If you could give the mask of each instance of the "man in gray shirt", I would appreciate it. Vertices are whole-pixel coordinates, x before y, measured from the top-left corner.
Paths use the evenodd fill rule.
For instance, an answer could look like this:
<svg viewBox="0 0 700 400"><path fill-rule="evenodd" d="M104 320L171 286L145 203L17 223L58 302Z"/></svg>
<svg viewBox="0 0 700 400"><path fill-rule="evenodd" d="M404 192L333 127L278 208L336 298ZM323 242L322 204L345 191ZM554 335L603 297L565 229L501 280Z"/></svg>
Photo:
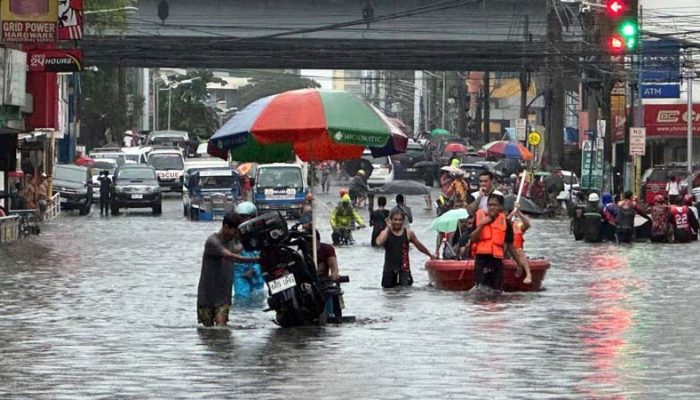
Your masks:
<svg viewBox="0 0 700 400"><path fill-rule="evenodd" d="M209 236L205 243L198 289L197 302L197 310L198 322L207 327L215 325L226 326L228 319L232 297L233 261L246 262L258 262L258 258L242 257L229 247L239 234L238 227L241 222L240 215L233 213L229 213L224 216L221 230Z"/></svg>

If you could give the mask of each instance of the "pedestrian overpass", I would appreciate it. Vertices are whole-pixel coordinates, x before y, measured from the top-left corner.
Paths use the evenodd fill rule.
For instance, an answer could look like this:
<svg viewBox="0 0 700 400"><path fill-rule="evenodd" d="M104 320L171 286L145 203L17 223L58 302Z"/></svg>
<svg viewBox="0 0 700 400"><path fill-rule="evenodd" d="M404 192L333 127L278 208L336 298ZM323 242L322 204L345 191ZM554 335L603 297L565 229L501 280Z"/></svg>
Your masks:
<svg viewBox="0 0 700 400"><path fill-rule="evenodd" d="M535 71L544 64L546 55L580 54L576 18L577 6L570 9L564 4L553 10L550 0L210 0L138 0L136 11L127 14L127 26L109 25L99 34L90 34L82 41L86 64L104 64L134 67L366 69L403 69L519 71L525 67ZM548 24L564 31L563 40L553 47L548 37ZM109 16L99 16L109 23Z"/></svg>

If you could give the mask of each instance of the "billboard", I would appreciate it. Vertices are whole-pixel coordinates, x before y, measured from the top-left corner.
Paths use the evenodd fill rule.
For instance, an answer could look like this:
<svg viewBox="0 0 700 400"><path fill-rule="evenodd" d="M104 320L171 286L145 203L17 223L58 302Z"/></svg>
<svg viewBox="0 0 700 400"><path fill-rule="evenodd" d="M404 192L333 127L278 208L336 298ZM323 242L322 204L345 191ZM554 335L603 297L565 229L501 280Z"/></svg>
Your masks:
<svg viewBox="0 0 700 400"><path fill-rule="evenodd" d="M15 43L52 43L57 40L58 10L58 0L5 0L0 2L0 17L1 25L0 40L4 42Z"/></svg>
<svg viewBox="0 0 700 400"><path fill-rule="evenodd" d="M27 62L28 71L33 72L78 72L82 70L83 62L83 53L81 49L37 49L28 52Z"/></svg>
<svg viewBox="0 0 700 400"><path fill-rule="evenodd" d="M687 105L683 104L669 104L665 105L644 105L644 124L646 128L646 134L648 138L659 137L685 137L687 134ZM692 117L693 131L694 135L700 135L700 104L694 104Z"/></svg>
<svg viewBox="0 0 700 400"><path fill-rule="evenodd" d="M83 29L83 0L60 0L58 7L58 40L75 40L82 39Z"/></svg>
<svg viewBox="0 0 700 400"><path fill-rule="evenodd" d="M678 42L674 40L662 39L664 40L647 40L643 41L642 52L642 81L645 83L657 82L672 83L678 83L680 80L680 46Z"/></svg>

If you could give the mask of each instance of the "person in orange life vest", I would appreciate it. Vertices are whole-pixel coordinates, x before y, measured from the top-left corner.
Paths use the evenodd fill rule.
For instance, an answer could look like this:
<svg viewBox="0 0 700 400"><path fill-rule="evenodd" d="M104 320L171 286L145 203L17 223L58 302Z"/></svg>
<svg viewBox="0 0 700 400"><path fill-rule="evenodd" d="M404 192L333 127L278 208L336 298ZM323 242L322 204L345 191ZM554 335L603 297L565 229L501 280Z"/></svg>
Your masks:
<svg viewBox="0 0 700 400"><path fill-rule="evenodd" d="M507 218L512 221L513 227L513 244L515 248L515 254L511 253L511 256L516 260L520 260L518 263L518 270L515 276L521 276L524 269L525 273L525 278L523 279L523 283L528 284L532 282L531 272L528 259L524 252L524 234L531 226L529 219L519 209L519 205L517 202L513 210Z"/></svg>
<svg viewBox="0 0 700 400"><path fill-rule="evenodd" d="M518 254L513 244L514 239L513 226L502 211L504 202L503 195L491 193L488 198L487 203L488 211L478 210L476 214L476 228L470 236L470 240L476 243L475 268L476 282L478 286L486 286L498 291L502 290L503 270L503 260L506 248L514 255ZM516 258L515 262L522 266L522 258Z"/></svg>
<svg viewBox="0 0 700 400"><path fill-rule="evenodd" d="M685 243L691 241L692 239L693 232L697 232L698 228L698 221L695 217L694 213L686 206L680 206L681 200L676 198L676 204L671 206L670 209L669 222L673 228L674 242L679 243ZM697 238L697 233L694 234Z"/></svg>

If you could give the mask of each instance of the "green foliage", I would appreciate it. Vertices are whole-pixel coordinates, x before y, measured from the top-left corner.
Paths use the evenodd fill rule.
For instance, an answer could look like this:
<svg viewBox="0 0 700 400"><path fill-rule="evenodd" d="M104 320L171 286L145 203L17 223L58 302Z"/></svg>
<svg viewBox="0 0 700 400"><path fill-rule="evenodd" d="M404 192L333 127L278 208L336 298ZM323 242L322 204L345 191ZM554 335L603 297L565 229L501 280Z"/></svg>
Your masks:
<svg viewBox="0 0 700 400"><path fill-rule="evenodd" d="M86 30L92 33L102 34L108 31L120 32L126 29L127 25L127 18L126 11L120 10L128 6L132 6L134 2L131 0L84 0L84 10L89 12L85 14L85 22ZM102 13L101 10L116 10Z"/></svg>
<svg viewBox="0 0 700 400"><path fill-rule="evenodd" d="M240 88L237 94L238 101L236 106L240 109L261 98L286 91L307 88L320 88L320 84L314 80L300 77L298 75L272 71L267 71L253 72L250 76L250 83Z"/></svg>
<svg viewBox="0 0 700 400"><path fill-rule="evenodd" d="M86 71L81 74L81 96L80 107L81 129L80 144L92 147L103 145L112 142L117 142L125 130L135 128L143 102L143 98L139 96L127 96L127 93L135 93L135 83L133 78L132 70L122 69L114 67L101 67L96 71Z"/></svg>
<svg viewBox="0 0 700 400"><path fill-rule="evenodd" d="M168 109L168 98L172 100L170 129L187 131L191 136L195 135L201 139L205 139L211 136L219 127L219 118L214 108L215 104L208 96L206 87L209 82L222 83L221 79L213 76L210 71L202 70L189 71L184 77L176 77L176 82L189 81L172 88L170 95L168 90L159 90L159 130L167 129ZM158 80L159 89L167 89L167 83Z"/></svg>

